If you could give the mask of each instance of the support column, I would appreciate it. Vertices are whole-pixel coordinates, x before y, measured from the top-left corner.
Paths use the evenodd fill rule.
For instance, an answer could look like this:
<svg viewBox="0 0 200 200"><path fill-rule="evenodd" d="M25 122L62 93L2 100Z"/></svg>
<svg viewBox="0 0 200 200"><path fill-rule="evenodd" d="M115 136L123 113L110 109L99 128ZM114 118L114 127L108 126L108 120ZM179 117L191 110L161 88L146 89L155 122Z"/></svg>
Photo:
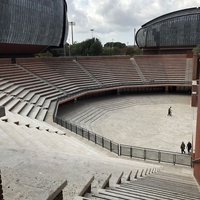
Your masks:
<svg viewBox="0 0 200 200"><path fill-rule="evenodd" d="M196 107L197 105L197 92L198 88L197 85L197 81L192 81L192 88L191 101L191 105L192 107Z"/></svg>
<svg viewBox="0 0 200 200"><path fill-rule="evenodd" d="M197 72L198 60L198 56L197 55L193 55L193 73L192 80L197 80Z"/></svg>
<svg viewBox="0 0 200 200"><path fill-rule="evenodd" d="M200 158L200 104L198 101L197 103L198 107L197 110L197 114L196 129L196 133L195 148L194 147L195 151L195 160ZM199 163L195 163L197 164L194 164L194 175L198 183L200 184L200 165ZM198 87L198 99L200 99L200 87Z"/></svg>
<svg viewBox="0 0 200 200"><path fill-rule="evenodd" d="M165 86L165 93L168 93L169 89L169 87L167 86Z"/></svg>
<svg viewBox="0 0 200 200"><path fill-rule="evenodd" d="M0 200L4 200L3 195L2 183L1 174L1 170L0 173Z"/></svg>

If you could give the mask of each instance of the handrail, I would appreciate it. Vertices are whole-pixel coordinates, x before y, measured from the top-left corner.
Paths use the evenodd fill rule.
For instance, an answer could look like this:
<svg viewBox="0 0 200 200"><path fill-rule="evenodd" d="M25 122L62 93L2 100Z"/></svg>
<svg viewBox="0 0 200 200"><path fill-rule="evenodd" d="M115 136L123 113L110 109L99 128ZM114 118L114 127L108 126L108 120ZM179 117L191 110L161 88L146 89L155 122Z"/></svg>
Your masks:
<svg viewBox="0 0 200 200"><path fill-rule="evenodd" d="M57 98L56 104L53 115L53 122L54 122L62 126L71 131L84 137L98 145L102 146L102 147L107 149L114 153L118 154L118 156L126 156L138 158L141 158L145 160L155 160L159 162L166 162L170 163L183 165L192 166L192 158L187 155L183 155L180 153L169 151L165 151L163 150L146 148L130 146L130 145L119 144L99 135L88 130L78 126L78 125L63 120L57 117L57 114L59 103L64 100L70 100L74 99L81 96L79 95L87 95L88 93L105 91L105 89L112 90L121 89L130 86L135 86L137 85L129 84L111 84L106 86L98 87L85 87L85 88L66 95L61 96ZM157 158L151 158L148 154L149 152L157 154ZM143 157L134 154L137 150L144 154ZM168 160L168 158L163 158L163 154L165 156L167 153L171 160ZM151 85L153 86L157 85L155 83ZM142 87L145 85L141 85ZM168 84L165 85L169 85L169 82ZM149 84L146 85L150 86Z"/></svg>
<svg viewBox="0 0 200 200"><path fill-rule="evenodd" d="M130 170L130 174L129 172L127 179L126 177L126 181L130 181L131 179L132 170L131 172Z"/></svg>
<svg viewBox="0 0 200 200"><path fill-rule="evenodd" d="M112 175L111 173L104 182L102 186L101 185L101 189L105 189L109 187L110 186L109 181Z"/></svg>
<svg viewBox="0 0 200 200"><path fill-rule="evenodd" d="M78 196L82 196L86 193L91 193L91 185L94 180L94 176L93 176L84 187L78 195Z"/></svg>
<svg viewBox="0 0 200 200"><path fill-rule="evenodd" d="M65 181L51 194L49 196L47 199L47 200L51 200L58 199L59 196L61 200L61 196L62 198L63 196L62 190L66 187L67 183L67 180Z"/></svg>
<svg viewBox="0 0 200 200"><path fill-rule="evenodd" d="M121 184L122 182L122 177L124 173L125 172L122 172L117 181L116 184Z"/></svg>

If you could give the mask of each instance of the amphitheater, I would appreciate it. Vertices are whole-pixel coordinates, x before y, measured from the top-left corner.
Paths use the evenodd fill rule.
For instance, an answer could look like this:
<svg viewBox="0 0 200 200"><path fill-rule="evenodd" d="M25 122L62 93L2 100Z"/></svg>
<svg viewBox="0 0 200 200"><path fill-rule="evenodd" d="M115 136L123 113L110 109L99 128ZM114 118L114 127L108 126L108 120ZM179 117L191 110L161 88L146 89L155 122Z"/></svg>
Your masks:
<svg viewBox="0 0 200 200"><path fill-rule="evenodd" d="M0 163L3 193L4 199L54 199L55 195L62 189L63 199L199 199L199 187L192 176L193 172L190 166L190 155L182 155L179 148L181 141L191 141L195 131L196 117L196 108L190 106L192 97L189 93L191 88L192 73L187 64L193 62L188 60L182 55L144 56L142 60L137 56L133 58L126 56L111 57L71 58L16 58L15 63L9 58L0 60L1 80L0 84L1 88L0 101L1 105L5 107L6 115L1 118L0 138L1 144ZM92 139L81 137L72 128L76 126L98 134L115 143L150 149L158 149L164 152L172 152L177 155L177 163L159 162L153 159L140 159L123 155L123 148L120 156L113 151L108 151L104 146L93 143ZM71 131L59 125L60 120L70 122L72 127ZM173 109L172 117L167 116L167 110L170 105ZM156 65L158 59L163 62ZM169 86L177 88L170 90ZM175 75L179 70L179 77ZM154 76L154 81L149 79ZM60 105L56 104L57 99ZM90 188L92 193L88 193Z"/></svg>
<svg viewBox="0 0 200 200"><path fill-rule="evenodd" d="M199 65L197 56L193 54L192 49L200 42L199 8L192 8L167 14L157 18L142 26L136 35L136 42L145 55L124 56L72 57L36 57L37 54L51 47L62 48L67 40L69 25L67 14L68 8L65 0L0 1L0 153L0 200L80 200L99 199L114 200L121 199L156 200L171 199L180 200L184 199L193 200L200 199L200 167L199 163L200 147L198 142L200 138L198 133L200 112L198 106ZM191 140L193 148L191 152L180 154L180 145L183 140L186 144ZM167 110L172 106L172 116L167 116Z"/></svg>

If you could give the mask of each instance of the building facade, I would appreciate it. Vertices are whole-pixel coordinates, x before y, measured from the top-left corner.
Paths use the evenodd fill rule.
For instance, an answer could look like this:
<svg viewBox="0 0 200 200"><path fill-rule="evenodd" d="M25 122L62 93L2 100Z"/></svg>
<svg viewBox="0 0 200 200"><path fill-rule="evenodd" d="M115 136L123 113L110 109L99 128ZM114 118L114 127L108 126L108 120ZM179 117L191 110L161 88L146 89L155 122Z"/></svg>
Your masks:
<svg viewBox="0 0 200 200"><path fill-rule="evenodd" d="M57 47L62 46L67 37L68 31L67 7L67 3L63 0L28 0L24 1L20 0L1 0L0 3L0 54L9 54L32 53L41 51L49 46L55 46Z"/></svg>
<svg viewBox="0 0 200 200"><path fill-rule="evenodd" d="M200 43L200 8L189 8L191 9L186 9L174 12L161 16L150 21L145 24L141 27L136 34L136 44L146 52L158 53L168 51L166 52L172 53L174 49L180 53L182 51L184 52L190 50Z"/></svg>

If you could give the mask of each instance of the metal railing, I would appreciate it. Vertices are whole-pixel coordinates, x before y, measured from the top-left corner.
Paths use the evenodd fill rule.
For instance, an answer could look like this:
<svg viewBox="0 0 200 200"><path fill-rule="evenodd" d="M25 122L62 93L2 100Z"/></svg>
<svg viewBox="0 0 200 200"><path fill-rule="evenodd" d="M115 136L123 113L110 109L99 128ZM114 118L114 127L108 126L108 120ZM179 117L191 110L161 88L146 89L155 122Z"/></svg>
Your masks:
<svg viewBox="0 0 200 200"><path fill-rule="evenodd" d="M132 158L136 158L145 160L149 160L161 162L171 163L175 165L177 164L181 165L192 166L192 159L190 155L182 154L174 152L158 150L159 149L154 149L138 147L128 145L120 144L119 144L99 135L81 127L77 125L61 119L56 116L54 116L54 122L84 138L85 138L90 141L118 155L119 156L123 156Z"/></svg>

